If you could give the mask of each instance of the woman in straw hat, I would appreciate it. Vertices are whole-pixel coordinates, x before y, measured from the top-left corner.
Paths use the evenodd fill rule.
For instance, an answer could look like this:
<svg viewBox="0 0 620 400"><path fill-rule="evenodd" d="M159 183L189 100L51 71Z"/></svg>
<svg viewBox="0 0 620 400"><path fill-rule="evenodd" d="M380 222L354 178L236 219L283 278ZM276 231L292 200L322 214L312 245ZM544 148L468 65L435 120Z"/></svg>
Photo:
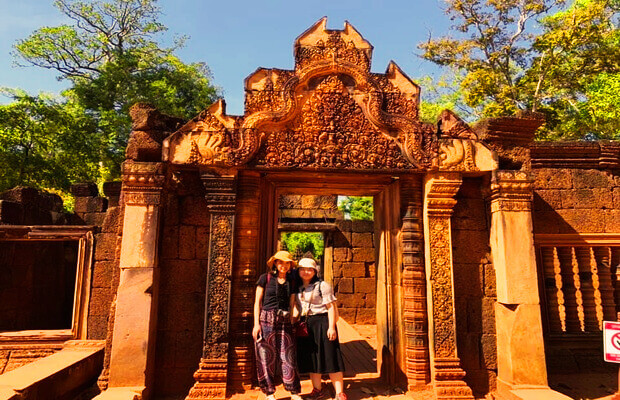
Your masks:
<svg viewBox="0 0 620 400"><path fill-rule="evenodd" d="M344 387L343 382L344 362L341 354L336 325L338 314L335 297L331 286L318 278L319 269L317 263L312 258L302 258L299 263L297 271L302 282L297 297L297 303L294 311L295 317L301 312L301 318L305 318L308 335L307 337L298 337L298 365L300 373L309 373L314 388L307 398L312 400L325 398L326 394L322 389L322 374L328 374L336 392L335 400L346 400L347 396L343 391Z"/></svg>
<svg viewBox="0 0 620 400"><path fill-rule="evenodd" d="M296 262L287 251L279 251L268 260L267 264L272 270L260 276L257 282L254 310L254 325L252 333L255 342L257 373L259 385L268 400L275 400L276 383L276 373L280 368L282 375L282 379L285 389L291 392L291 400L303 400L299 395L301 388L296 362L296 343L291 323L290 312L295 303L297 287L291 271Z"/></svg>

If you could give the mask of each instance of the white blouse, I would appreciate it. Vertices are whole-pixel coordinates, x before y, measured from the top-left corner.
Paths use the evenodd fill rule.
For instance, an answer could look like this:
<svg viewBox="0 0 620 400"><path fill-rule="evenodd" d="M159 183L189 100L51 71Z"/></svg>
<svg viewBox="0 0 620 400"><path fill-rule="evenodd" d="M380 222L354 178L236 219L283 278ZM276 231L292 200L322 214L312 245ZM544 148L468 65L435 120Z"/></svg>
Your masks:
<svg viewBox="0 0 620 400"><path fill-rule="evenodd" d="M333 292L331 285L324 281L318 281L305 287L300 287L300 291L297 295L297 301L302 313L307 310L307 315L323 314L328 312L327 305L337 300ZM319 289L319 284L320 286L320 292Z"/></svg>

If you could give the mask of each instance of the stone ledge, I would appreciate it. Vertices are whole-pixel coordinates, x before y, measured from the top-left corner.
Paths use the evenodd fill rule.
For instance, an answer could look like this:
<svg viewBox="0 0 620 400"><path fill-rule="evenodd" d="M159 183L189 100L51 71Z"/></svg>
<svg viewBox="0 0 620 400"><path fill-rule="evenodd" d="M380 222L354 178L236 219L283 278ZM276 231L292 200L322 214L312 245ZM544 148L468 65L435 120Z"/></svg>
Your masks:
<svg viewBox="0 0 620 400"><path fill-rule="evenodd" d="M523 385L510 385L497 378L497 400L508 400L571 400L571 398L559 392L553 390L547 386Z"/></svg>
<svg viewBox="0 0 620 400"><path fill-rule="evenodd" d="M60 398L78 390L93 382L98 377L103 365L105 341L68 341L63 349L54 354L18 368L0 376L0 400Z"/></svg>
<svg viewBox="0 0 620 400"><path fill-rule="evenodd" d="M114 388L110 388L98 395L92 400L142 400L145 387L116 387Z"/></svg>

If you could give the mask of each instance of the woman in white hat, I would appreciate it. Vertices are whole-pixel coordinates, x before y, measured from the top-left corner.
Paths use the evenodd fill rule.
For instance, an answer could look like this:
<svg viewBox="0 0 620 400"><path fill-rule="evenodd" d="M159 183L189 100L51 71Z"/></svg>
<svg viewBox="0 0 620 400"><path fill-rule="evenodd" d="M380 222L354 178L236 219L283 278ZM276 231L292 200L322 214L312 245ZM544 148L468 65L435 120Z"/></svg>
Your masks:
<svg viewBox="0 0 620 400"><path fill-rule="evenodd" d="M255 343L257 374L259 385L268 400L275 400L276 383L276 371L281 370L284 388L291 393L291 400L303 400L299 395L301 388L296 362L296 343L291 322L290 312L294 306L297 287L294 277L290 273L296 262L287 251L279 251L268 260L267 265L272 269L258 278L254 307L254 326L252 332Z"/></svg>
<svg viewBox="0 0 620 400"><path fill-rule="evenodd" d="M297 306L294 311L294 317L301 313L301 320L305 319L308 335L304 337L297 336L298 342L298 367L300 373L309 373L313 386L313 391L309 394L308 399L317 399L324 398L326 394L322 389L322 374L328 374L336 392L335 400L346 400L347 396L343 391L344 387L343 382L344 362L341 354L336 325L338 314L335 297L331 286L318 278L319 267L312 258L304 258L299 261L298 268L298 273L302 282L297 297Z"/></svg>

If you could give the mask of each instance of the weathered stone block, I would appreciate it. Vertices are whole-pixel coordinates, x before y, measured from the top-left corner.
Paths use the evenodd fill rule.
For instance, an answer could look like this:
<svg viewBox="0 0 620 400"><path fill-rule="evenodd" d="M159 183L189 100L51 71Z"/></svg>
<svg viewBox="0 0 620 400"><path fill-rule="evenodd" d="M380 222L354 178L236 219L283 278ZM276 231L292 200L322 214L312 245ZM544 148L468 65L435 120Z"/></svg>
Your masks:
<svg viewBox="0 0 620 400"><path fill-rule="evenodd" d="M559 210L558 213L562 221L570 227L569 229L563 228L568 231L572 230L578 232L587 233L604 232L605 227L604 216L604 210L592 210L589 212L584 212L583 210L569 209L567 210Z"/></svg>
<svg viewBox="0 0 620 400"><path fill-rule="evenodd" d="M311 210L293 209L283 209L285 210L280 210L279 213L280 218L309 218L313 217L312 212ZM313 216L316 217L318 216Z"/></svg>
<svg viewBox="0 0 620 400"><path fill-rule="evenodd" d="M0 223L5 224L23 224L24 212L22 205L18 203L6 200L0 200Z"/></svg>
<svg viewBox="0 0 620 400"><path fill-rule="evenodd" d="M578 169L576 170L572 170L572 176L574 183L574 188L605 188L610 187L614 184L612 180L605 172L596 170L584 170Z"/></svg>
<svg viewBox="0 0 620 400"><path fill-rule="evenodd" d="M372 248L373 246L373 238L371 233L359 233L353 232L352 234L352 238L351 245L354 247L365 247Z"/></svg>
<svg viewBox="0 0 620 400"><path fill-rule="evenodd" d="M351 253L349 249L347 248L334 248L333 253L333 257L334 261L338 261L342 262L351 260Z"/></svg>
<svg viewBox="0 0 620 400"><path fill-rule="evenodd" d="M362 308L358 308L356 314L355 323L358 324L375 324L376 322L376 311L373 307L373 309Z"/></svg>
<svg viewBox="0 0 620 400"><path fill-rule="evenodd" d="M208 259L209 243L209 227L203 227L201 226L196 228L196 258L201 259Z"/></svg>
<svg viewBox="0 0 620 400"><path fill-rule="evenodd" d="M116 234L110 233L95 234L95 260L97 261L114 260L116 254L117 238Z"/></svg>
<svg viewBox="0 0 620 400"><path fill-rule="evenodd" d="M349 231L337 231L333 233L333 246L336 247L350 247L351 245L351 241L352 233Z"/></svg>
<svg viewBox="0 0 620 400"><path fill-rule="evenodd" d="M181 200L179 209L180 213L180 221L182 225L210 226L210 215L207 208L206 200L200 196L188 196Z"/></svg>
<svg viewBox="0 0 620 400"><path fill-rule="evenodd" d="M161 242L161 259L174 259L178 258L179 254L179 228L176 226L164 226L162 233Z"/></svg>
<svg viewBox="0 0 620 400"><path fill-rule="evenodd" d="M302 205L301 196L297 195L281 195L279 199L279 208L282 209L298 209L302 208Z"/></svg>
<svg viewBox="0 0 620 400"><path fill-rule="evenodd" d="M610 233L615 233L620 232L620 209L614 210L605 210L605 232Z"/></svg>
<svg viewBox="0 0 620 400"><path fill-rule="evenodd" d="M543 210L547 211L560 209L563 207L562 203L565 191L559 190L536 190L534 194L534 210Z"/></svg>
<svg viewBox="0 0 620 400"><path fill-rule="evenodd" d="M496 274L494 266L491 264L487 264L483 266L484 270L484 296L489 297L495 298L497 294L496 289Z"/></svg>
<svg viewBox="0 0 620 400"><path fill-rule="evenodd" d="M352 231L358 233L370 233L374 232L374 221L360 220L353 220L351 225L352 227Z"/></svg>
<svg viewBox="0 0 620 400"><path fill-rule="evenodd" d="M613 200L611 191L608 189L603 189L597 188L595 189L576 189L563 192L562 208L592 209L599 208L613 208Z"/></svg>
<svg viewBox="0 0 620 400"><path fill-rule="evenodd" d="M354 281L354 285L355 293L375 293L376 291L376 286L375 279L373 278L355 278Z"/></svg>
<svg viewBox="0 0 620 400"><path fill-rule="evenodd" d="M92 213L85 213L82 218L86 225L89 225L101 227L103 224L106 216L106 212L94 212Z"/></svg>
<svg viewBox="0 0 620 400"><path fill-rule="evenodd" d="M376 292L372 292L374 293L367 293L365 296L365 302L364 307L367 308L376 308Z"/></svg>
<svg viewBox="0 0 620 400"><path fill-rule="evenodd" d="M347 294L349 293L353 293L353 279L351 278L340 278L337 287L337 292L339 293L343 293Z"/></svg>
<svg viewBox="0 0 620 400"><path fill-rule="evenodd" d="M346 294L342 293L337 297L337 301L338 307L351 308L358 308L364 306L364 300L362 296L358 294Z"/></svg>
<svg viewBox="0 0 620 400"><path fill-rule="evenodd" d="M99 195L99 192L96 184L92 182L87 182L83 183L75 183L70 186L70 190L71 194L77 198L80 197L95 197Z"/></svg>
<svg viewBox="0 0 620 400"><path fill-rule="evenodd" d="M356 308L344 308L339 305L339 314L341 318L342 318L349 323L355 323L356 316L357 310Z"/></svg>
<svg viewBox="0 0 620 400"><path fill-rule="evenodd" d="M164 225L179 225L179 199L176 195L170 194L164 198L165 205L163 215L163 221Z"/></svg>
<svg viewBox="0 0 620 400"><path fill-rule="evenodd" d="M93 277L92 286L98 288L110 288L112 284L113 272L114 267L115 269L115 261L98 261L94 263L93 272Z"/></svg>
<svg viewBox="0 0 620 400"><path fill-rule="evenodd" d="M456 296L473 296L482 297L482 276L481 267L479 264L469 263L460 263L454 263L454 288Z"/></svg>
<svg viewBox="0 0 620 400"><path fill-rule="evenodd" d="M108 326L108 315L88 315L88 327L87 338L90 340L105 340L106 338Z"/></svg>
<svg viewBox="0 0 620 400"><path fill-rule="evenodd" d="M112 299L112 294L110 288L93 288L91 292L89 308L89 315L108 315L110 311L110 306Z"/></svg>
<svg viewBox="0 0 620 400"><path fill-rule="evenodd" d="M534 178L534 182L533 184L535 189L571 189L573 186L573 178L570 170L566 169L549 169L545 168L543 169L536 169L532 171Z"/></svg>
<svg viewBox="0 0 620 400"><path fill-rule="evenodd" d="M374 248L370 247L364 247L360 248L355 248L351 249L352 255L352 261L374 262L375 260L375 253Z"/></svg>
<svg viewBox="0 0 620 400"><path fill-rule="evenodd" d="M332 265L333 274L334 278L339 278L343 276L344 269L343 267L343 263L341 262L333 262Z"/></svg>
<svg viewBox="0 0 620 400"><path fill-rule="evenodd" d="M345 277L358 278L362 278L366 276L366 270L364 262L346 262L343 266L343 276Z"/></svg>
<svg viewBox="0 0 620 400"><path fill-rule="evenodd" d="M482 313L482 333L487 334L496 334L495 310L495 306L496 300L493 298L483 298L481 303Z"/></svg>
<svg viewBox="0 0 620 400"><path fill-rule="evenodd" d="M497 340L496 335L492 334L483 334L480 339L481 346L482 352L482 366L488 369L497 369Z"/></svg>
<svg viewBox="0 0 620 400"><path fill-rule="evenodd" d="M102 232L107 233L118 233L122 225L122 218L121 207L112 207L107 209L104 220L102 226Z"/></svg>
<svg viewBox="0 0 620 400"><path fill-rule="evenodd" d="M168 294L197 292L205 285L199 282L205 282L206 270L199 260L167 260L161 267L161 291Z"/></svg>
<svg viewBox="0 0 620 400"><path fill-rule="evenodd" d="M337 220L336 223L337 226L340 231L345 232L351 232L352 230L352 225L353 221L349 220L345 220L344 219L340 220Z"/></svg>
<svg viewBox="0 0 620 400"><path fill-rule="evenodd" d="M466 371L470 371L480 369L479 339L481 337L476 333L467 333L462 335L458 341L459 356L462 366Z"/></svg>
<svg viewBox="0 0 620 400"><path fill-rule="evenodd" d="M193 226L181 226L179 230L179 259L194 259L196 256L196 228Z"/></svg>

